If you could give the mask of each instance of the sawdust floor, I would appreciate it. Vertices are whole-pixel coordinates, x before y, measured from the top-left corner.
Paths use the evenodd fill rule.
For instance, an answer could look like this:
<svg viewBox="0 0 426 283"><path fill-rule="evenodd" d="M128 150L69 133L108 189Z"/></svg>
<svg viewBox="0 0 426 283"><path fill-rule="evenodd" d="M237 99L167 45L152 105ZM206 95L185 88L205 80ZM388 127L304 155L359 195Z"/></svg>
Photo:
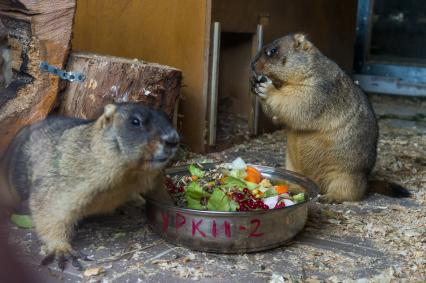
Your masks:
<svg viewBox="0 0 426 283"><path fill-rule="evenodd" d="M426 141L425 102L389 99L372 97L381 126L378 160L375 175L403 184L414 194L411 199L395 199L379 195L370 195L361 202L336 205L313 204L310 208L308 222L305 229L288 245L268 251L253 254L233 255L210 254L197 252L165 242L147 228L141 207L128 205L113 216L86 220L79 227L73 242L74 247L93 257L95 261L84 263L87 275L91 272L91 276L86 276L69 265L62 275L55 266L39 268L41 253L40 244L32 231L13 228L11 241L21 246L21 258L37 270L43 282L185 282L195 280L203 282L338 282L362 279L356 282L426 282ZM285 143L282 130L258 138L224 151L203 156L187 154L187 160L208 161L228 161L239 156L250 162L280 167L284 167L284 153Z"/></svg>

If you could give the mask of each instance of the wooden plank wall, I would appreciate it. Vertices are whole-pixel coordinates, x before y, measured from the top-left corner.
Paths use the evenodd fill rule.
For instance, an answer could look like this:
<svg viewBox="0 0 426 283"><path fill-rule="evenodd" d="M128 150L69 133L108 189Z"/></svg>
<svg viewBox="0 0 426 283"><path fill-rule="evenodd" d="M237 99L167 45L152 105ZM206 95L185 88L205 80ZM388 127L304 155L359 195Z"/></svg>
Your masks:
<svg viewBox="0 0 426 283"><path fill-rule="evenodd" d="M182 90L183 100L180 111L183 115L179 129L186 143L190 144L192 149L196 151L202 151L204 147L204 134L205 120L199 117L205 117L207 88L204 78L207 74L206 58L208 54L209 46L210 0L89 0L78 0L74 29L73 50L78 51L84 51L140 59L176 67L183 71L183 86Z"/></svg>

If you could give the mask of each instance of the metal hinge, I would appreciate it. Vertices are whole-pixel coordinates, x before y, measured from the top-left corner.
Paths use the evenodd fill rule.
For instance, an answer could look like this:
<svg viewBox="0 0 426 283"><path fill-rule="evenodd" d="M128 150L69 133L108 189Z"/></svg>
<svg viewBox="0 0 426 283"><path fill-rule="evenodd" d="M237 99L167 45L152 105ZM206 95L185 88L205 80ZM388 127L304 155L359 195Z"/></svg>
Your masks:
<svg viewBox="0 0 426 283"><path fill-rule="evenodd" d="M58 76L62 79L67 80L71 82L82 82L85 80L85 76L83 73L79 72L68 72L57 67L49 64L45 61L44 61L40 63L40 69L43 71L48 72L54 75Z"/></svg>

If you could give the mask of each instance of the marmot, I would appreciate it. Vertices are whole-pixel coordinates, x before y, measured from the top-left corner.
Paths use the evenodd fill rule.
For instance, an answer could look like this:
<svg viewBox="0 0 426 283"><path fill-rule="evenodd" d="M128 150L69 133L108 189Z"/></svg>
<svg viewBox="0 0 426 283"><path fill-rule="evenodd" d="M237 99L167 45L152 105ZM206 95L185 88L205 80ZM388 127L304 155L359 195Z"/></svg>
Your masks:
<svg viewBox="0 0 426 283"><path fill-rule="evenodd" d="M8 187L14 193L16 198L23 199L29 198L29 204L36 232L41 240L47 245L48 255L42 263L46 264L57 258L60 269L64 268L67 259L73 259L73 265L80 267L77 257L70 244L70 240L75 226L79 220L90 215L109 213L125 202L131 193L144 193L153 188L162 177L161 170L175 154L178 144L179 136L164 113L136 104L125 103L105 105L103 114L96 120L86 120L62 117L52 117L36 124L25 127L17 135L11 143L4 158Z"/></svg>
<svg viewBox="0 0 426 283"><path fill-rule="evenodd" d="M315 181L319 185L323 202L359 201L365 194L368 186L368 177L375 164L378 135L378 126L375 114L365 94L339 66L325 56L301 33L283 37L262 48L252 61L253 82L253 90L260 98L265 113L287 127L287 139L286 168L304 175ZM370 183L370 190L395 196L409 196L408 191L399 186L381 182Z"/></svg>

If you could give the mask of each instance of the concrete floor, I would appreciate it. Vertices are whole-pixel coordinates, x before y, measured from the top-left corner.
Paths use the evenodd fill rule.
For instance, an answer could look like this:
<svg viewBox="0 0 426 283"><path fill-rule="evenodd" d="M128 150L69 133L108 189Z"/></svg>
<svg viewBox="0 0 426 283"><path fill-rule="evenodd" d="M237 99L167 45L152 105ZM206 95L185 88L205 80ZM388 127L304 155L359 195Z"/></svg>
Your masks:
<svg viewBox="0 0 426 283"><path fill-rule="evenodd" d="M415 195L410 199L395 199L378 195L371 195L361 202L336 205L313 204L310 208L308 222L304 230L289 244L272 250L253 254L233 255L210 254L192 251L183 247L178 247L164 241L147 227L142 208L129 204L114 215L86 220L80 225L73 241L73 246L91 256L95 261L83 262L85 269L91 269L95 275L86 276L69 265L62 274L55 265L40 267L41 252L40 243L32 231L12 228L11 241L19 246L20 258L33 269L43 282L186 282L195 280L202 282L340 282L346 279L365 279L369 282L389 282L391 278L397 281L426 281L425 266L426 244L425 240L426 232L421 218L425 213L426 122L425 102L374 96L372 99L378 116L383 118L380 125L386 130L381 133L382 141L380 154L400 156L402 151L386 150L386 140L391 134L403 141L408 130L411 139L404 148L412 149L415 158L400 161L416 167L416 173L395 176L394 181L403 182ZM250 161L257 160L272 166L284 166L283 144L277 152L277 142L266 142L272 136L266 136L220 153L191 157L227 160L240 156ZM394 222L388 222L390 217L406 217L407 227L391 228ZM392 164L380 160L378 172L385 174ZM255 158L252 149L256 143L262 146L262 154ZM395 239L387 238L395 234ZM411 144L414 139L417 146Z"/></svg>

